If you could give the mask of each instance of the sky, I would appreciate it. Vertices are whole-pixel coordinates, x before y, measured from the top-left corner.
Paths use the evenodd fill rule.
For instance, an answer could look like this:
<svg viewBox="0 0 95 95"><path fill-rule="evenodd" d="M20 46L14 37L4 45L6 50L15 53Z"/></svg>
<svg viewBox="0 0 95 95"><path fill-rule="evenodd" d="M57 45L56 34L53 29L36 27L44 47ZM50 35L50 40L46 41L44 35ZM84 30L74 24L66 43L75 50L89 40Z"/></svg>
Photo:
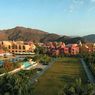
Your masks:
<svg viewBox="0 0 95 95"><path fill-rule="evenodd" d="M91 34L95 34L95 0L0 0L0 30L5 29L14 28L12 27L21 26L31 28L33 28L43 30L50 33L56 33L62 35L77 36L81 36Z"/></svg>

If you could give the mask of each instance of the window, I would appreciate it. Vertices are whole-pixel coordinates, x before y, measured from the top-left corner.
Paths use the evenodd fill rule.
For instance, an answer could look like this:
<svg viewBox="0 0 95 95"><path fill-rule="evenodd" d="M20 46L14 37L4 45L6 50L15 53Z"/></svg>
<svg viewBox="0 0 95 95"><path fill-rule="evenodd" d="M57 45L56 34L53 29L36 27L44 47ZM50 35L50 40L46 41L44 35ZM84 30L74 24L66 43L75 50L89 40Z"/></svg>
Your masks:
<svg viewBox="0 0 95 95"><path fill-rule="evenodd" d="M15 45L15 49L17 49L17 45Z"/></svg>
<svg viewBox="0 0 95 95"><path fill-rule="evenodd" d="M2 46L4 44L2 41Z"/></svg>
<svg viewBox="0 0 95 95"><path fill-rule="evenodd" d="M10 44L9 46L9 50L11 48Z"/></svg>
<svg viewBox="0 0 95 95"><path fill-rule="evenodd" d="M12 49L14 49L14 46L12 46Z"/></svg>
<svg viewBox="0 0 95 95"><path fill-rule="evenodd" d="M19 49L21 49L21 45L19 45Z"/></svg>
<svg viewBox="0 0 95 95"><path fill-rule="evenodd" d="M25 46L23 46L24 51L25 50Z"/></svg>
<svg viewBox="0 0 95 95"><path fill-rule="evenodd" d="M13 50L12 52L14 52Z"/></svg>

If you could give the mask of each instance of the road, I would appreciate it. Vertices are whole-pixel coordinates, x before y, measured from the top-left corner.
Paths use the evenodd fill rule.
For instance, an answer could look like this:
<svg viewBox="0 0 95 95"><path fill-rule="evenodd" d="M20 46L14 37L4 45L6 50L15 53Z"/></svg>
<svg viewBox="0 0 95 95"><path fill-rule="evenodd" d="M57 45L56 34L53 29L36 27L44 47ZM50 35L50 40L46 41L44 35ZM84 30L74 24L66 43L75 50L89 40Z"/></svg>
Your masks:
<svg viewBox="0 0 95 95"><path fill-rule="evenodd" d="M51 69L51 67L55 62L57 59L53 59L51 63L48 64L50 65L48 65L41 71L32 77L31 82L31 84L35 83L39 77L45 73L45 71L47 71L50 67Z"/></svg>
<svg viewBox="0 0 95 95"><path fill-rule="evenodd" d="M83 66L88 79L90 83L95 83L95 78L92 73L83 59L82 58L80 59Z"/></svg>

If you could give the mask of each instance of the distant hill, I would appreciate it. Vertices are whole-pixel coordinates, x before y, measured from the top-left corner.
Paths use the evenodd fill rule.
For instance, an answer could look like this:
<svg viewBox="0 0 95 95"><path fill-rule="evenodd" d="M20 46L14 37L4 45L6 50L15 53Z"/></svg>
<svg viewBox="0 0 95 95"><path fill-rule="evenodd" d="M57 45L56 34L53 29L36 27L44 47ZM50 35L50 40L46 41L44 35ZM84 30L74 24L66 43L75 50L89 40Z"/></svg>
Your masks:
<svg viewBox="0 0 95 95"><path fill-rule="evenodd" d="M61 42L60 41L67 43L66 44L78 43L80 40L83 44L84 43L86 42L84 38L80 37L72 37L68 36L65 36L61 37L55 41Z"/></svg>
<svg viewBox="0 0 95 95"><path fill-rule="evenodd" d="M92 35L83 36L83 37L86 41L95 43L95 34L90 34Z"/></svg>
<svg viewBox="0 0 95 95"><path fill-rule="evenodd" d="M0 31L0 39L1 41L6 40L8 40L8 35L5 33Z"/></svg>
<svg viewBox="0 0 95 95"><path fill-rule="evenodd" d="M0 30L0 40L13 40L17 41L18 40L29 41L44 42L55 41L59 42L60 41L64 42L68 44L69 43L76 43L80 41L84 43L85 42L95 42L95 34L85 36L81 37L75 37L65 36L61 36L57 34L51 33L46 32L41 30L28 28L22 27L18 27L20 26L10 29L4 30Z"/></svg>
<svg viewBox="0 0 95 95"><path fill-rule="evenodd" d="M60 37L59 35L55 34L50 34L47 32L41 30L28 28L22 27L18 27L20 26L13 28L12 29L2 30L0 32L0 40L12 40L17 41L18 40L29 41L44 42L54 41Z"/></svg>
<svg viewBox="0 0 95 95"><path fill-rule="evenodd" d="M5 30L1 30L0 33L0 40L14 40L18 41L16 40L30 41L30 40L33 41L40 41L40 39L41 39L48 34L48 33L41 30L33 29L22 27L16 27L11 29Z"/></svg>
<svg viewBox="0 0 95 95"><path fill-rule="evenodd" d="M51 42L55 41L60 38L60 36L56 34L47 34L47 35L43 37L40 41L43 42Z"/></svg>
<svg viewBox="0 0 95 95"><path fill-rule="evenodd" d="M55 41L60 42L61 41L66 43L67 41L71 39L71 37L67 36L63 36L59 38Z"/></svg>
<svg viewBox="0 0 95 95"><path fill-rule="evenodd" d="M15 27L17 28L10 29L4 32L8 35L8 39L11 40L17 40L30 41L30 40L33 41L40 41L40 39L44 37L44 36L48 34L48 33L41 30L33 29L21 27Z"/></svg>

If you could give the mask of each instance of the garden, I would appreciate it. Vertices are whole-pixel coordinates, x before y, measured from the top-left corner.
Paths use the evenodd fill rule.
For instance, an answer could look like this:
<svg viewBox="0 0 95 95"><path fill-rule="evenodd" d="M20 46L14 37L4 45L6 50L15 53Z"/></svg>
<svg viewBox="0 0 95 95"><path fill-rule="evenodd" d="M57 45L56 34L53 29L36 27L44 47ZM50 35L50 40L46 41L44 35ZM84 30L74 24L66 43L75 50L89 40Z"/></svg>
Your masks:
<svg viewBox="0 0 95 95"><path fill-rule="evenodd" d="M77 58L63 57L65 58L60 58L55 62L51 68L46 71L47 72L43 74L45 75L42 75L38 80L38 84L37 82L34 86L33 93L33 95L58 95L58 92L62 89L63 89L65 85L73 83L74 80L75 82L75 79L80 79L82 82L82 84L85 84L87 79L86 80L86 76L83 68L81 64L79 59ZM64 95L66 94L61 94Z"/></svg>

